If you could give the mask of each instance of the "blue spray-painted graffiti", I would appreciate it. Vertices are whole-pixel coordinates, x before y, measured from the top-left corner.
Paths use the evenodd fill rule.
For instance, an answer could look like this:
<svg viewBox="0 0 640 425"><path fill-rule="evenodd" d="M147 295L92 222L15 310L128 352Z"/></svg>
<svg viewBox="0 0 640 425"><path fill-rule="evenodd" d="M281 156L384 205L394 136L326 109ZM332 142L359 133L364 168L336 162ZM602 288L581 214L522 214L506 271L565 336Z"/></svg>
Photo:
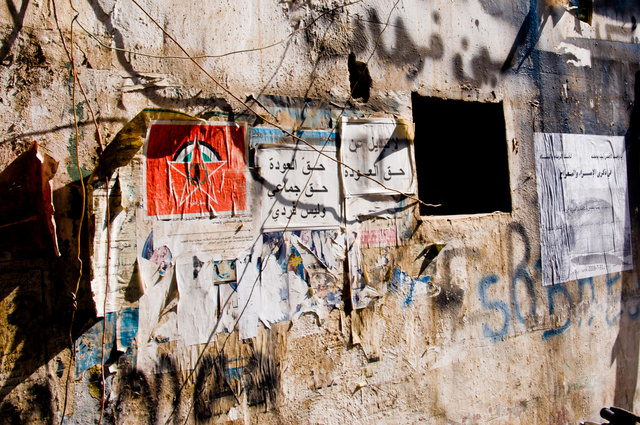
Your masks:
<svg viewBox="0 0 640 425"><path fill-rule="evenodd" d="M489 293L490 287L498 283L501 279L495 274L490 274L483 277L478 284L478 293L481 305L488 311L499 313L503 316L500 329L493 329L489 323L482 323L482 331L484 336L493 340L498 340L506 337L511 325L512 319L522 324L528 324L522 315L516 294L517 284L521 281L525 283L530 302L529 317L535 319L537 304L536 296L531 277L520 272L511 281L511 299L512 303L511 310L503 300L492 298ZM549 316L557 315L559 306L563 304L566 308L566 318L562 324L552 329L543 330L542 340L545 341L564 333L569 329L572 323L571 318L576 315L574 303L574 299L566 284L557 284L546 287L546 292ZM634 321L640 319L640 300L633 306L628 306L629 302L623 303L618 311L612 318L608 312L605 313L606 324L613 327L625 312ZM585 299L585 287L591 287L591 295L587 300L595 302L595 282L593 278L577 280L578 299L581 304ZM612 289L615 284L621 282L621 273L606 275L606 282L608 295L612 295ZM589 317L588 324L590 327L594 317ZM580 327L582 324L582 317L578 322Z"/></svg>
<svg viewBox="0 0 640 425"><path fill-rule="evenodd" d="M555 312L555 308L554 297L557 295L563 295L566 299L568 303L569 307L569 311L573 310L573 305L572 301L571 296L565 286L561 284L555 284L557 285L547 286L547 291L549 310L549 315L553 316ZM570 324L570 317L567 317L565 323L561 326L557 328L543 331L542 340L546 340L549 338L560 334L566 331Z"/></svg>
<svg viewBox="0 0 640 425"><path fill-rule="evenodd" d="M138 322L139 312L138 308L133 308L129 307L121 311L118 317L117 324L117 328L119 336L119 349L126 349L133 346L138 330Z"/></svg>
<svg viewBox="0 0 640 425"><path fill-rule="evenodd" d="M509 327L509 322L510 318L508 306L503 301L497 300L489 300L487 294L487 290L490 286L496 284L499 280L499 276L492 274L481 279L478 287L478 291L481 303L485 309L499 311L504 315L504 320L502 328L498 330L492 329L487 323L483 323L483 335L493 340L499 339L506 335Z"/></svg>
<svg viewBox="0 0 640 425"><path fill-rule="evenodd" d="M433 295L436 293L436 289L431 280L431 276L421 276L415 279L403 272L399 268L393 269L393 271L388 284L388 293L397 293L408 287L408 292L403 302L403 307L406 308L412 305L414 301L414 296L418 294L425 293L428 295Z"/></svg>
<svg viewBox="0 0 640 425"><path fill-rule="evenodd" d="M528 328L535 325L538 320L536 313L538 309L538 302L533 280L528 270L528 266L531 261L531 251L529 238L526 231L522 225L514 222L508 226L508 253L521 252L515 248L515 241L523 248L521 257L514 262L510 259L509 267L511 308L508 307L505 301L499 299L499 295L489 296L490 288L501 280L496 274L489 274L480 279L478 286L478 293L481 305L488 311L502 315L502 326L498 329L493 329L489 323L482 323L482 331L484 336L493 340L499 340L506 337L513 321ZM574 299L565 284L557 284L546 288L546 293L549 316L553 316L561 312L567 316L560 326L544 330L541 339L545 341L565 333L572 323L571 319L579 314L574 310ZM578 280L577 285L578 295L580 304L585 301L585 287L591 287L591 296L589 301L595 301L595 283L592 277ZM625 310L633 320L640 318L640 301L634 311L622 304L619 311L612 319L606 312L606 322L611 326L615 325ZM607 294L612 296L613 288L616 284L621 282L621 273L606 275ZM518 297L519 289L523 283L529 303L529 310L527 314L523 314ZM534 270L541 271L540 260L534 262ZM592 315L587 322L590 327L594 319ZM582 326L582 317L579 317L578 326ZM499 290L493 293L500 294ZM560 310L560 306L566 307Z"/></svg>

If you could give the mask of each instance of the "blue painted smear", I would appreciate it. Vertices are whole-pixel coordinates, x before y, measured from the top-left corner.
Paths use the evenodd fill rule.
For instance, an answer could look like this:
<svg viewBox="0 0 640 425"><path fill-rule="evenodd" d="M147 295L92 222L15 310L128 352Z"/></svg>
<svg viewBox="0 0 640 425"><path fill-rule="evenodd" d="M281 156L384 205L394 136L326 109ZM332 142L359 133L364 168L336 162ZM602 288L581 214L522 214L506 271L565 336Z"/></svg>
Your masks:
<svg viewBox="0 0 640 425"><path fill-rule="evenodd" d="M224 372L228 381L235 379L239 381L242 381L242 377L245 366L239 366L241 367L237 367L226 369L225 368Z"/></svg>
<svg viewBox="0 0 640 425"><path fill-rule="evenodd" d="M120 314L118 318L118 328L120 343L122 349L132 347L134 344L138 329L138 324L139 312L138 308L125 308Z"/></svg>
<svg viewBox="0 0 640 425"><path fill-rule="evenodd" d="M393 270L388 286L388 293L396 293L403 288L409 286L409 293L403 302L403 307L406 308L412 305L414 301L414 294L416 289L416 285L421 285L419 284L428 285L431 281L431 276L420 276L419 278L415 279L403 272L398 268Z"/></svg>
<svg viewBox="0 0 640 425"><path fill-rule="evenodd" d="M249 135L250 145L254 147L259 144L278 144L282 138L290 137L280 129L272 128L257 128L253 127L248 130ZM313 145L324 145L332 147L336 147L337 132L313 130L296 130L293 134Z"/></svg>
<svg viewBox="0 0 640 425"><path fill-rule="evenodd" d="M116 326L117 315L114 311L113 313L107 313L103 319L105 321L104 352L102 348L102 340L103 320L99 321L83 334L76 342L76 376L79 376L87 370L101 362L101 356L105 361L110 357L111 353L115 346Z"/></svg>
<svg viewBox="0 0 640 425"><path fill-rule="evenodd" d="M609 326L614 326L615 324L621 316L622 315L622 311L620 311L612 318L610 318L608 312L606 316L606 321Z"/></svg>
<svg viewBox="0 0 640 425"><path fill-rule="evenodd" d="M398 268L393 270L390 280L388 284L388 292L397 293L401 286L407 285L406 277L407 279L409 277Z"/></svg>

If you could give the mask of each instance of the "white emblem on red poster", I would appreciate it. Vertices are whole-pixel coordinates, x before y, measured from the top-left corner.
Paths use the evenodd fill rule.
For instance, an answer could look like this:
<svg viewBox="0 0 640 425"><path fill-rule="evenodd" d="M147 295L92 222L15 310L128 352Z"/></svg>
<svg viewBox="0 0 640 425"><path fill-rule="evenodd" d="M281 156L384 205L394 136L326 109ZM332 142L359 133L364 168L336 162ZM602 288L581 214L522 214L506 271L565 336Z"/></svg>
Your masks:
<svg viewBox="0 0 640 425"><path fill-rule="evenodd" d="M164 218L198 216L215 216L221 213L231 213L246 210L245 139L245 127L234 123L213 123L155 121L150 124L145 147L146 165L146 209L148 217Z"/></svg>

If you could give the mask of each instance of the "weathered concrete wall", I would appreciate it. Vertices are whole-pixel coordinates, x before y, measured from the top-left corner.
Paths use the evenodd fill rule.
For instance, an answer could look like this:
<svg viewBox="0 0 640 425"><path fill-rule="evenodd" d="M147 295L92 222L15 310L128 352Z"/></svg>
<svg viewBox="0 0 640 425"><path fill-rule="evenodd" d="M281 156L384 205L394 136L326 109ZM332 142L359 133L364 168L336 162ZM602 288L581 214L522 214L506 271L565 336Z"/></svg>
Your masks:
<svg viewBox="0 0 640 425"><path fill-rule="evenodd" d="M637 253L638 128L636 76L640 54L636 24L640 9L633 1L596 2L591 25L543 1L467 0L459 2L405 0L342 3L325 1L170 2L97 1L79 2L8 1L1 7L0 94L0 169L4 169L34 142L60 164L51 182L60 257L47 250L19 251L7 243L0 248L1 415L9 423L189 423L479 423L562 424L597 418L600 407L613 404L640 412L636 392L640 349L638 275L632 270L543 287L534 144L534 132L626 136L633 246ZM404 232L395 243L362 245L360 257L370 283L380 295L367 308L353 309L347 253L334 246L341 270L332 282L339 300L326 316L310 314L260 327L255 338L240 340L237 331L216 333L209 343L186 347L179 338L159 343L154 368L143 358L138 326L146 294L152 293L139 258L143 202L143 150L111 176L120 188L112 192L112 225L122 232L109 253L119 275L120 302L104 315L92 292L103 270L96 267L104 219L104 185L89 189L84 215L81 176L86 180L102 160L90 110L94 110L104 146L144 108L168 109L212 120L232 119L251 128L262 123L254 113L287 129L333 129L340 115L396 117L429 127L440 124L414 115L412 95L501 104L504 112L512 211L485 214L416 217L417 206L400 209L387 221L360 217L361 225ZM261 185L255 170L246 172L251 202L244 231L260 240ZM367 65L371 83L369 99L351 99L349 54ZM470 128L462 115L450 133L464 132L484 145L483 128ZM437 244L439 251L424 271L419 253ZM167 317L180 297L167 280ZM450 158L419 158L419 171ZM212 78L188 60L170 36L175 38ZM430 179L435 186L454 176L440 173ZM58 23L73 60L73 68L57 29Z"/></svg>

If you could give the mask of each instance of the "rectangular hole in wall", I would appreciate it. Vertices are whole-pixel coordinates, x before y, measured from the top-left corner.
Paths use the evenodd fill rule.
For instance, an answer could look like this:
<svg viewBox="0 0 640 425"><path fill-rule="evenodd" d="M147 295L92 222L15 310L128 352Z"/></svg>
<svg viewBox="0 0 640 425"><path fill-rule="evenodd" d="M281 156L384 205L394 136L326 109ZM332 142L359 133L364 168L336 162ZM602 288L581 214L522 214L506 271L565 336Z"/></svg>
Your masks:
<svg viewBox="0 0 640 425"><path fill-rule="evenodd" d="M413 119L415 126L415 156L417 172L419 198L424 202L430 204L441 204L440 208L421 205L421 215L449 215L500 212L511 212L511 200L505 122L502 103L490 103L472 102L426 97L412 93Z"/></svg>

